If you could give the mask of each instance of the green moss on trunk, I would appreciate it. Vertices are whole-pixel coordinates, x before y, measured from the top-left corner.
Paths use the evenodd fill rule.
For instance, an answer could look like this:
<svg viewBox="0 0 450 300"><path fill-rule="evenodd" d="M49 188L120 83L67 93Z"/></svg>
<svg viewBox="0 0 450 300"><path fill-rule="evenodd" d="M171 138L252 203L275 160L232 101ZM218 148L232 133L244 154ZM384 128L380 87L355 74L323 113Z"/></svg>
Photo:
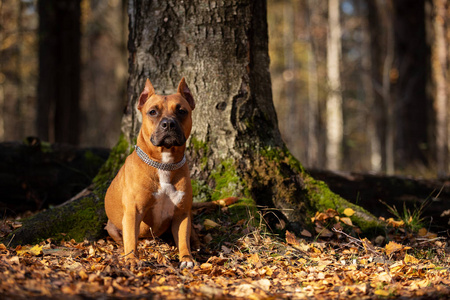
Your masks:
<svg viewBox="0 0 450 300"><path fill-rule="evenodd" d="M98 198L95 194L91 193L89 195L77 200L39 213L27 219L23 220L23 226L7 237L3 242L13 246L38 243L49 238L58 241L63 239L67 240L74 239L81 242L85 239L97 239L105 236L106 231L103 228L106 221L103 200Z"/></svg>
<svg viewBox="0 0 450 300"><path fill-rule="evenodd" d="M291 230L299 232L303 228L311 224L311 219L317 211L323 211L331 207L341 213L346 208L351 208L356 212L351 218L353 223L364 232L369 234L380 229L380 224L376 218L364 209L344 199L331 191L325 183L313 179L304 169L298 160L290 154L287 148L278 148L271 147L246 152L246 155L237 160L230 158L213 164L217 166L210 171L206 180L193 180L194 194L195 201L215 200L231 196L241 197L250 201L240 203L235 213L241 216L252 213L252 217L256 217L256 204L272 209L280 216L285 218ZM202 160L208 151L206 144L196 140L194 145L189 152L198 160ZM244 208L247 204L251 209Z"/></svg>
<svg viewBox="0 0 450 300"><path fill-rule="evenodd" d="M381 223L370 213L363 208L344 199L331 191L325 183L314 179L305 173L305 185L307 188L307 197L310 203L309 205L308 216L312 217L317 211L322 212L329 208L335 209L341 215L346 208L351 208L356 212L351 218L353 223L361 229L364 233L372 235L378 232L379 234L382 230Z"/></svg>
<svg viewBox="0 0 450 300"><path fill-rule="evenodd" d="M124 163L127 156L131 153L131 149L130 145L123 134L122 134L119 139L118 143L116 145L111 151L110 156L93 180L93 183L95 187L94 191L99 198L103 199L107 189L117 173L121 167Z"/></svg>
<svg viewBox="0 0 450 300"><path fill-rule="evenodd" d="M324 182L315 180L307 173L296 158L291 155L287 148L281 149L276 149L270 148L259 151L261 153L258 165L258 172L265 182L274 189L275 195L273 202L275 207L285 211L289 221L306 225L310 224L310 218L318 211L324 211L329 208L335 209L341 214L345 208L351 208L356 212L351 218L353 223L366 233L371 235L375 231L381 231L381 226L377 218L364 209L344 199L338 195L332 192Z"/></svg>
<svg viewBox="0 0 450 300"><path fill-rule="evenodd" d="M23 244L33 244L50 238L54 240L73 239L77 241L81 241L85 239L97 239L106 235L106 231L103 229L107 220L104 208L104 197L107 189L110 183L124 162L129 152L130 146L122 134L117 144L112 150L109 157L96 176L93 181L93 191L78 199L64 203L63 205L52 208L39 213L27 219L22 220L23 226L11 234L2 241L6 244L16 245Z"/></svg>

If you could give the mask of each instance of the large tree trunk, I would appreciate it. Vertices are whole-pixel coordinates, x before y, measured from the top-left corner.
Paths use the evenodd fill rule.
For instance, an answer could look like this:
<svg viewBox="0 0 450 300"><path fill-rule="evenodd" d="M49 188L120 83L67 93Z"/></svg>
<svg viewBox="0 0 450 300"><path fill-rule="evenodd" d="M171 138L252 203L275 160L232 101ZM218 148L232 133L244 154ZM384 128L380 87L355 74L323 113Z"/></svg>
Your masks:
<svg viewBox="0 0 450 300"><path fill-rule="evenodd" d="M342 211L349 206L357 211L353 218L354 223L367 232L379 226L378 221L369 213L332 193L325 184L310 177L296 159L290 155L281 139L277 124L277 118L272 101L269 67L266 7L265 1L240 0L232 3L193 1L129 1L130 27L129 47L130 55L129 104L123 119L124 136L95 181L98 200L94 199L92 204L97 210L103 198L104 189L133 144L140 126L140 117L135 107L146 78L150 78L158 94L174 92L181 77L185 76L196 101L196 108L193 115L194 125L188 147L194 190L202 190L203 200L221 198L227 196L237 196L248 200L243 203L255 202L279 210L292 230L299 232L316 211L332 208ZM96 218L104 223L104 215Z"/></svg>

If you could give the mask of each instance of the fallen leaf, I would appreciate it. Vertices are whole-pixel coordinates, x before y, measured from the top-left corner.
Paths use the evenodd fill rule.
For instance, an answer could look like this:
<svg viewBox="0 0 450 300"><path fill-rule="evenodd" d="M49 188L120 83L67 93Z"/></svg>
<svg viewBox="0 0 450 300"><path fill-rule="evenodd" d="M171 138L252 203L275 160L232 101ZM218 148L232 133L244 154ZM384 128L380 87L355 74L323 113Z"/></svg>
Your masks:
<svg viewBox="0 0 450 300"><path fill-rule="evenodd" d="M339 231L343 231L344 229L340 222L336 223L333 227L334 230Z"/></svg>
<svg viewBox="0 0 450 300"><path fill-rule="evenodd" d="M315 217L312 219L315 219L311 221L314 222L315 220L320 221L324 221L328 219L329 218L331 218L325 213L317 213Z"/></svg>
<svg viewBox="0 0 450 300"><path fill-rule="evenodd" d="M82 264L78 262L69 260L68 260L63 264L63 268L69 270L69 271L73 271L80 270L82 268Z"/></svg>
<svg viewBox="0 0 450 300"><path fill-rule="evenodd" d="M17 252L17 255L22 256L25 254L29 254L35 256L41 255L43 252L42 248L44 246L36 245L32 247L23 247L19 250L15 251Z"/></svg>
<svg viewBox="0 0 450 300"><path fill-rule="evenodd" d="M204 284L198 288L199 292L207 296L209 297L207 298L215 298L219 297L223 295L223 290L217 287L214 287Z"/></svg>
<svg viewBox="0 0 450 300"><path fill-rule="evenodd" d="M22 227L22 223L21 223L17 221L14 222L10 225L14 228L12 229L16 229Z"/></svg>
<svg viewBox="0 0 450 300"><path fill-rule="evenodd" d="M320 235L319 236L323 237L327 237L328 238L333 236L333 232L332 232L326 228L325 227L321 228L317 227L315 228L316 232Z"/></svg>
<svg viewBox="0 0 450 300"><path fill-rule="evenodd" d="M78 273L78 274L82 280L84 280L88 279L89 276L88 276L84 270L80 270Z"/></svg>
<svg viewBox="0 0 450 300"><path fill-rule="evenodd" d="M387 297L390 295L390 292L386 290L384 290L378 289L380 290L376 290L374 293L375 295Z"/></svg>
<svg viewBox="0 0 450 300"><path fill-rule="evenodd" d="M396 221L392 218L390 218L386 220L388 224L394 227L400 227L404 225L405 224L403 220L397 221Z"/></svg>
<svg viewBox="0 0 450 300"><path fill-rule="evenodd" d="M69 285L64 286L61 288L61 292L65 294L75 295L77 293L76 288L77 287L73 284L69 284Z"/></svg>
<svg viewBox="0 0 450 300"><path fill-rule="evenodd" d="M312 237L312 235L308 230L304 229L300 234L307 237Z"/></svg>
<svg viewBox="0 0 450 300"><path fill-rule="evenodd" d="M418 231L418 235L422 237L426 235L428 231L427 230L426 228L420 228Z"/></svg>
<svg viewBox="0 0 450 300"><path fill-rule="evenodd" d="M210 243L213 239L212 235L209 233L206 235L205 235L203 239L206 244Z"/></svg>
<svg viewBox="0 0 450 300"><path fill-rule="evenodd" d="M388 256L393 253L398 251L402 250L404 246L400 244L396 243L392 241L390 241L385 247L386 255L388 255Z"/></svg>
<svg viewBox="0 0 450 300"><path fill-rule="evenodd" d="M271 283L270 280L266 279L259 279L261 280L253 281L252 284L253 285L261 289L266 292L270 290Z"/></svg>
<svg viewBox="0 0 450 300"><path fill-rule="evenodd" d="M222 244L221 249L223 253L224 254L228 254L232 253L232 249L229 248L224 245L223 246Z"/></svg>
<svg viewBox="0 0 450 300"><path fill-rule="evenodd" d="M211 263L204 263L200 265L200 268L204 270L208 270L213 268L211 267L213 267Z"/></svg>
<svg viewBox="0 0 450 300"><path fill-rule="evenodd" d="M415 264L419 263L419 260L412 256L406 253L404 258L404 262L407 264L410 263Z"/></svg>
<svg viewBox="0 0 450 300"><path fill-rule="evenodd" d="M430 239L434 239L437 238L437 234L429 232L428 231L425 237Z"/></svg>
<svg viewBox="0 0 450 300"><path fill-rule="evenodd" d="M346 217L343 217L339 219L345 224L349 226L353 226L353 224L350 218Z"/></svg>
<svg viewBox="0 0 450 300"><path fill-rule="evenodd" d="M354 210L350 208L346 208L343 212L343 214L347 216L348 217L352 217L350 216L354 215L355 211Z"/></svg>
<svg viewBox="0 0 450 300"><path fill-rule="evenodd" d="M261 275L272 276L273 274L273 270L267 265L262 268L258 270L258 273Z"/></svg>
<svg viewBox="0 0 450 300"><path fill-rule="evenodd" d="M242 284L238 286L234 289L236 290L230 293L232 296L239 297L248 297L254 293L254 289L253 285L249 284Z"/></svg>
<svg viewBox="0 0 450 300"><path fill-rule="evenodd" d="M157 259L158 264L166 265L168 264L167 260L164 255L157 251L153 253L153 257Z"/></svg>
<svg viewBox="0 0 450 300"><path fill-rule="evenodd" d="M9 263L12 264L20 265L20 261L18 256L14 256L9 259Z"/></svg>
<svg viewBox="0 0 450 300"><path fill-rule="evenodd" d="M298 246L298 244L299 244L295 235L287 230L286 231L286 242L289 244L296 246Z"/></svg>
<svg viewBox="0 0 450 300"><path fill-rule="evenodd" d="M209 219L205 219L204 223L203 224L206 230L208 230L212 228L219 227L221 226L217 223Z"/></svg>
<svg viewBox="0 0 450 300"><path fill-rule="evenodd" d="M430 282L429 280L425 278L425 279L417 281L413 281L410 286L411 289L414 290L425 288L428 286L429 286Z"/></svg>
<svg viewBox="0 0 450 300"><path fill-rule="evenodd" d="M386 272L383 272L379 273L377 277L378 281L383 282L385 282L390 283L392 280L391 276Z"/></svg>
<svg viewBox="0 0 450 300"><path fill-rule="evenodd" d="M327 209L325 213L327 214L329 218L332 218L339 215L339 213L335 210L330 208L328 209Z"/></svg>
<svg viewBox="0 0 450 300"><path fill-rule="evenodd" d="M248 262L253 264L255 265L260 262L260 259L257 253L252 253L254 254L251 254L249 258L247 260Z"/></svg>
<svg viewBox="0 0 450 300"><path fill-rule="evenodd" d="M403 261L399 261L395 263L388 268L390 268L390 272L394 273L402 271L406 267Z"/></svg>

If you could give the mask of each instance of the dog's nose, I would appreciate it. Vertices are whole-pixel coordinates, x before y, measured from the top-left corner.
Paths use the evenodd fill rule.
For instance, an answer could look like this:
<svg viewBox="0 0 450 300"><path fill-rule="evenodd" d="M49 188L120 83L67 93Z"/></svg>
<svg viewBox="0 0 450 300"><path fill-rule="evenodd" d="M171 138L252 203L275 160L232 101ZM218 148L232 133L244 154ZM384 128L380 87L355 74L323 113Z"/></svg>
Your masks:
<svg viewBox="0 0 450 300"><path fill-rule="evenodd" d="M160 123L160 127L164 130L171 130L175 128L176 127L176 123L175 120L166 118L164 118Z"/></svg>

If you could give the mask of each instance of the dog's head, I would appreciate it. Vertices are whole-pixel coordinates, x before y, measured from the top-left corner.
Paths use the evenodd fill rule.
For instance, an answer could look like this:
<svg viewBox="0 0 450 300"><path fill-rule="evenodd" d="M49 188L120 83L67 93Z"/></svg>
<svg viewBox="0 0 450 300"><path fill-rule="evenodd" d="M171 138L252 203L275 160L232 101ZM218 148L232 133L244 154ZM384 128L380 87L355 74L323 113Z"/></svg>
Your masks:
<svg viewBox="0 0 450 300"><path fill-rule="evenodd" d="M157 95L149 79L147 79L145 87L139 98L138 108L142 114L142 124L141 131L146 142L150 141L152 145L169 149L175 146L180 146L184 145L191 132L192 122L191 112L195 107L195 103L192 95L183 77L179 84L176 94L168 95Z"/></svg>

